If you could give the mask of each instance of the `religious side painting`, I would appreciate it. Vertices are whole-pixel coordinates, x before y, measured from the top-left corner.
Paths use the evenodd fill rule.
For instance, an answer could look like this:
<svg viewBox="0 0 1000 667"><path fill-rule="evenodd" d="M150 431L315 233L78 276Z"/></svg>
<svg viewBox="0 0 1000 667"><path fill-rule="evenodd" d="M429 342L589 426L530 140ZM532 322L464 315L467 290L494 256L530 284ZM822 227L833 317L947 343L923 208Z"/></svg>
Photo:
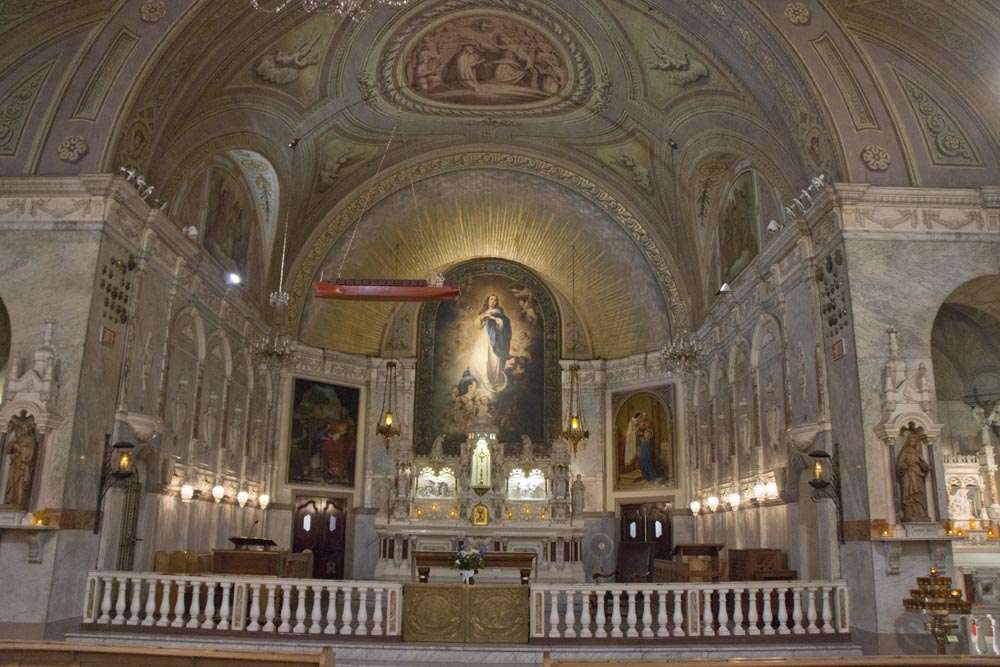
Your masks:
<svg viewBox="0 0 1000 667"><path fill-rule="evenodd" d="M421 450L443 434L445 444L465 442L471 423L485 417L498 427L500 443L521 443L523 435L543 443L552 423L558 421L557 388L553 394L553 381L558 387L558 317L548 291L531 274L517 266L497 260L465 264L447 277L459 280L462 294L460 301L426 305L421 315L421 340L418 355L418 375L416 440Z"/></svg>
<svg viewBox="0 0 1000 667"><path fill-rule="evenodd" d="M559 96L567 88L569 72L564 58L552 42L537 30L518 20L502 15L478 14L450 20L426 32L406 54L403 74L405 83L412 92L428 100L457 105L511 105L531 103Z"/></svg>
<svg viewBox="0 0 1000 667"><path fill-rule="evenodd" d="M288 467L288 482L353 486L357 445L357 429L360 400L360 389L335 385L296 377L294 386Z"/></svg>
<svg viewBox="0 0 1000 667"><path fill-rule="evenodd" d="M204 245L211 255L221 263L227 271L231 271L246 277L249 261L253 225L252 208L245 199L242 189L234 177L226 170L218 167L213 167L210 176L211 182L205 229Z"/></svg>
<svg viewBox="0 0 1000 667"><path fill-rule="evenodd" d="M744 172L735 180L721 206L719 218L719 244L723 281L730 282L743 270L758 253L757 228L757 209L752 172Z"/></svg>
<svg viewBox="0 0 1000 667"><path fill-rule="evenodd" d="M674 480L674 422L672 413L673 397L673 387L613 396L613 403L616 407L614 449L615 490L630 490L664 485Z"/></svg>

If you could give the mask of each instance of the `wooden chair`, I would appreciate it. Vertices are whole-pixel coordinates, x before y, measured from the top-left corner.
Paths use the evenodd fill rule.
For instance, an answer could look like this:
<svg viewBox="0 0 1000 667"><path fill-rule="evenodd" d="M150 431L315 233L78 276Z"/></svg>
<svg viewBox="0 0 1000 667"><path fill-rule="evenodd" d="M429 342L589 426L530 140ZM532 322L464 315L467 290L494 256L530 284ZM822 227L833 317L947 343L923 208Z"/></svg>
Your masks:
<svg viewBox="0 0 1000 667"><path fill-rule="evenodd" d="M603 579L614 578L614 582L621 583L650 582L652 578L653 564L653 542L624 542L619 544L616 562L616 569L608 573L594 573L592 577L596 583Z"/></svg>

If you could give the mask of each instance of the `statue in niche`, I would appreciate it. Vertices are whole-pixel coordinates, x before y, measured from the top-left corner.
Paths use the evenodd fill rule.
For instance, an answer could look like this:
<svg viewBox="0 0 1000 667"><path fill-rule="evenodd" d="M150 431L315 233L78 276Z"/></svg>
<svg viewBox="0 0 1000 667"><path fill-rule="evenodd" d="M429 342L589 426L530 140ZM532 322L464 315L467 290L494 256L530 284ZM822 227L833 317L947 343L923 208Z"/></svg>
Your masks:
<svg viewBox="0 0 1000 667"><path fill-rule="evenodd" d="M522 442L521 459L527 461L533 460L533 444L531 438L527 435L522 435Z"/></svg>
<svg viewBox="0 0 1000 667"><path fill-rule="evenodd" d="M773 377L769 377L766 390L768 395L768 407L766 413L766 423L768 443L771 447L776 449L780 443L781 417L781 409L778 407Z"/></svg>
<svg viewBox="0 0 1000 667"><path fill-rule="evenodd" d="M214 441L218 419L217 396L212 392L208 397L203 422L205 444L212 444Z"/></svg>
<svg viewBox="0 0 1000 667"><path fill-rule="evenodd" d="M143 393L143 398L146 399L146 393L150 385L152 377L153 360L152 341L152 333L148 333L143 350L141 362L141 389Z"/></svg>
<svg viewBox="0 0 1000 667"><path fill-rule="evenodd" d="M28 507L31 490L34 466L38 445L38 437L34 417L22 409L20 414L12 417L7 425L8 442L4 453L9 456L8 475L4 496L4 504L19 507Z"/></svg>
<svg viewBox="0 0 1000 667"><path fill-rule="evenodd" d="M409 497L411 484L412 468L408 463L400 463L397 468L397 473L395 482L396 498L405 498Z"/></svg>
<svg viewBox="0 0 1000 667"><path fill-rule="evenodd" d="M732 455L733 452L730 450L728 421L725 412L719 414L718 442L720 455L724 457Z"/></svg>
<svg viewBox="0 0 1000 667"><path fill-rule="evenodd" d="M896 465L896 473L900 486L900 500L903 522L925 522L929 521L925 480L931 469L929 464L923 459L920 447L921 443L920 438L916 433L910 432L906 435L904 444L897 458Z"/></svg>
<svg viewBox="0 0 1000 667"><path fill-rule="evenodd" d="M445 434L440 434L434 439L429 456L433 459L440 459L444 458L444 453L443 449L445 438Z"/></svg>
<svg viewBox="0 0 1000 667"><path fill-rule="evenodd" d="M172 421L171 428L174 434L175 444L181 437L186 421L188 410L186 395L186 390L188 382L186 378L182 377L178 382L177 387L171 401L172 417Z"/></svg>
<svg viewBox="0 0 1000 667"><path fill-rule="evenodd" d="M243 428L242 417L243 409L237 405L233 411L232 423L229 432L229 438L228 449L234 452L239 452L243 434L242 430Z"/></svg>
<svg viewBox="0 0 1000 667"><path fill-rule="evenodd" d="M289 53L280 49L275 53L266 55L257 63L256 72L263 80L281 85L293 82L298 78L301 70L319 63L320 53L316 46L320 37L319 33L315 37L302 43L295 51Z"/></svg>
<svg viewBox="0 0 1000 667"><path fill-rule="evenodd" d="M572 512L573 516L577 517L581 516L584 510L585 500L585 486L581 474L577 474L571 488L572 500Z"/></svg>
<svg viewBox="0 0 1000 667"><path fill-rule="evenodd" d="M745 455L749 453L752 439L752 421L749 414L748 405L745 401L741 401L740 404L741 411L738 420L738 427L739 443L740 449Z"/></svg>

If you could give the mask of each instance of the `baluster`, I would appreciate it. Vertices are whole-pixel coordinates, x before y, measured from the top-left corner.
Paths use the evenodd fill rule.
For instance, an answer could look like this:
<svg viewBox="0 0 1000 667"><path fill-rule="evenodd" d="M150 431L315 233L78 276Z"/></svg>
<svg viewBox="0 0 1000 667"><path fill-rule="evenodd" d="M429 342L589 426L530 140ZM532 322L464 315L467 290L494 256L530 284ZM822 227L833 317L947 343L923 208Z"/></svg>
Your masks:
<svg viewBox="0 0 1000 667"><path fill-rule="evenodd" d="M636 591L631 589L627 591L628 599L628 605L627 618L628 628L626 632L626 637L638 637L639 635L637 628L636 599Z"/></svg>
<svg viewBox="0 0 1000 667"><path fill-rule="evenodd" d="M111 620L110 615L110 611L112 607L111 594L112 596L112 583L113 579L110 577L104 577L101 579L103 586L101 608L101 614L96 623L103 624L109 624Z"/></svg>
<svg viewBox="0 0 1000 667"><path fill-rule="evenodd" d="M297 634L303 634L306 630L305 622L306 616L306 596L307 586L295 586L297 598L297 604L295 616L297 621L292 631Z"/></svg>
<svg viewBox="0 0 1000 667"><path fill-rule="evenodd" d="M666 603L667 589L661 588L657 590L658 605L657 618L659 623L659 627L656 632L656 637L664 637L669 636L668 620L666 608Z"/></svg>
<svg viewBox="0 0 1000 667"><path fill-rule="evenodd" d="M642 590L643 600L643 609L642 620L643 628L641 632L641 637L653 637L654 633L652 626L651 599L652 595L652 590Z"/></svg>
<svg viewBox="0 0 1000 667"><path fill-rule="evenodd" d="M727 605L728 588L721 588L717 591L719 612L717 617L718 621L718 636L728 636L731 634L728 625L729 619Z"/></svg>
<svg viewBox="0 0 1000 667"><path fill-rule="evenodd" d="M1000 655L1000 622L992 614L988 614L987 617L990 621L992 632L992 644L991 646L993 655Z"/></svg>
<svg viewBox="0 0 1000 667"><path fill-rule="evenodd" d="M175 582L177 590L173 614L173 619L170 624L171 627L184 627L184 622L186 583L184 580L179 579Z"/></svg>
<svg viewBox="0 0 1000 667"><path fill-rule="evenodd" d="M711 589L704 589L702 599L703 609L703 613L702 617L703 621L702 634L705 636L714 636L715 632L713 624L714 620L712 610L711 599L712 593Z"/></svg>
<svg viewBox="0 0 1000 667"><path fill-rule="evenodd" d="M84 612L83 623L86 624L94 623L97 610L94 605L98 605L97 598L99 584L99 580L92 575L88 575L87 582L87 593Z"/></svg>
<svg viewBox="0 0 1000 667"><path fill-rule="evenodd" d="M334 588L329 588L329 595L327 611L326 626L324 629L324 634L336 634L337 630L336 626L337 612L336 604L337 600L337 590Z"/></svg>
<svg viewBox="0 0 1000 667"><path fill-rule="evenodd" d="M591 629L591 622L590 603L591 595L585 590L581 592L581 619L580 624L581 628L579 634L580 638L589 638L593 636Z"/></svg>
<svg viewBox="0 0 1000 667"><path fill-rule="evenodd" d="M322 610L321 606L322 602L323 587L315 584L312 588L313 600L311 615L311 624L308 631L311 635L321 633L322 629L320 623L322 616Z"/></svg>
<svg viewBox="0 0 1000 667"><path fill-rule="evenodd" d="M593 594L596 600L596 612L595 623L596 627L594 636L598 638L604 638L608 636L606 628L605 607L605 594L599 590Z"/></svg>
<svg viewBox="0 0 1000 667"><path fill-rule="evenodd" d="M673 615L672 619L673 627L672 636L684 636L682 604L684 593L676 589L671 592L673 599Z"/></svg>
<svg viewBox="0 0 1000 667"><path fill-rule="evenodd" d="M209 580L206 583L206 601L204 614L205 618L203 623L201 624L201 628L206 629L215 629L215 602L216 582Z"/></svg>
<svg viewBox="0 0 1000 667"><path fill-rule="evenodd" d="M565 630L563 637L577 637L575 610L576 592L573 590L566 590Z"/></svg>
<svg viewBox="0 0 1000 667"><path fill-rule="evenodd" d="M761 634L761 630L758 626L758 614L757 605L758 589L748 589L748 596L749 600L748 609L748 626L747 631L749 635L757 636Z"/></svg>
<svg viewBox="0 0 1000 667"><path fill-rule="evenodd" d="M612 615L611 622L612 624L611 637L619 638L624 636L621 627L622 616L619 602L620 600L621 590L614 590L612 593Z"/></svg>
<svg viewBox="0 0 1000 667"><path fill-rule="evenodd" d="M280 585L281 603L281 607L280 616L281 622L278 628L278 633L286 633L290 632L291 628L289 621L291 617L291 603L292 587L289 585Z"/></svg>
<svg viewBox="0 0 1000 667"><path fill-rule="evenodd" d="M792 587L793 607L792 617L793 623L792 632L795 634L804 634L805 630L802 624L803 613L802 608L801 594L802 590L798 587Z"/></svg>
<svg viewBox="0 0 1000 667"><path fill-rule="evenodd" d="M983 633L984 628L980 627L979 619L973 614L960 618L960 632L964 631L968 641L970 655L978 656L983 654L983 647L985 643L980 641L980 638Z"/></svg>
<svg viewBox="0 0 1000 667"><path fill-rule="evenodd" d="M810 634L816 634L821 632L816 622L817 620L817 613L815 601L816 587L809 587L806 589L807 593L807 621L806 632Z"/></svg>
<svg viewBox="0 0 1000 667"><path fill-rule="evenodd" d="M776 589L778 597L778 634L785 635L791 633L787 625L788 617L786 606L786 595L787 588L780 587Z"/></svg>
<svg viewBox="0 0 1000 667"><path fill-rule="evenodd" d="M559 615L558 611L559 603L560 591L556 590L552 590L550 593L550 603L549 628L548 636L557 638L561 636L559 629Z"/></svg>
<svg viewBox="0 0 1000 667"><path fill-rule="evenodd" d="M149 579L147 589L147 596L145 610L145 615L141 623L142 626L149 626L153 625L156 619L156 592L158 583L156 579Z"/></svg>
<svg viewBox="0 0 1000 667"><path fill-rule="evenodd" d="M374 604L371 635L374 636L381 636L383 633L383 612L382 608L383 590L380 586L375 589Z"/></svg>
<svg viewBox="0 0 1000 667"><path fill-rule="evenodd" d="M763 599L763 635L775 635L775 630L773 626L772 601L773 588L767 587L763 589L762 597Z"/></svg>
<svg viewBox="0 0 1000 667"><path fill-rule="evenodd" d="M367 599L367 588L362 588L357 591L359 596L357 620L355 632L356 635L365 635L368 633L367 622L368 618Z"/></svg>
<svg viewBox="0 0 1000 667"><path fill-rule="evenodd" d="M128 578L119 577L115 580L117 591L115 606L115 615L111 622L112 625L120 625L125 623L126 598L128 586Z"/></svg>
<svg viewBox="0 0 1000 667"><path fill-rule="evenodd" d="M266 632L273 632L276 628L274 621L276 614L275 600L276 592L276 585L270 584L265 584L265 588L267 593L267 597L265 615L265 623L262 630Z"/></svg>
<svg viewBox="0 0 1000 667"><path fill-rule="evenodd" d="M140 621L141 599L142 582L140 578L136 578L132 580L132 595L129 612L129 617L126 623L128 625L138 625Z"/></svg>
<svg viewBox="0 0 1000 667"><path fill-rule="evenodd" d="M220 620L216 629L223 630L227 630L230 626L230 594L231 582L224 582L221 583L222 589L222 599L219 611L219 616ZM259 606L256 613L259 614ZM254 621L257 616L253 616ZM255 613L251 611L252 616Z"/></svg>
<svg viewBox="0 0 1000 667"><path fill-rule="evenodd" d="M732 619L733 623L732 632L733 635L742 636L747 634L743 624L744 619L742 605L744 588L735 588L733 591L733 597L734 607Z"/></svg>
<svg viewBox="0 0 1000 667"><path fill-rule="evenodd" d="M831 615L830 592L829 588L825 586L821 587L822 597L822 608L823 624L821 629L823 633L834 633L834 628L831 622Z"/></svg>
<svg viewBox="0 0 1000 667"><path fill-rule="evenodd" d="M170 602L169 602L172 585L171 580L166 579L162 581L161 596L161 603L159 613L159 617L156 622L156 627L164 627L169 625Z"/></svg>
<svg viewBox="0 0 1000 667"><path fill-rule="evenodd" d="M199 622L200 614L200 595L201 583L197 580L192 580L191 583L193 591L191 607L189 611L189 619L185 627L192 628L198 628L200 624Z"/></svg>
<svg viewBox="0 0 1000 667"><path fill-rule="evenodd" d="M352 634L352 621L353 617L352 610L352 588L344 588L344 599L342 615L342 626L340 629L340 634L344 635L348 635Z"/></svg>

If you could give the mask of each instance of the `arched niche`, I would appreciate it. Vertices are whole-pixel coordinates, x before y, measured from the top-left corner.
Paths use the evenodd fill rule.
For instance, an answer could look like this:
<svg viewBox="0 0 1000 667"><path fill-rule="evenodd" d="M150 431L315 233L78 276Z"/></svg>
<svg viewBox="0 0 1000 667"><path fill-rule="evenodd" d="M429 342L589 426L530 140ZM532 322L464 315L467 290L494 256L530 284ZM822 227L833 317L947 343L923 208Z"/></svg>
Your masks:
<svg viewBox="0 0 1000 667"><path fill-rule="evenodd" d="M196 308L192 306L181 310L175 316L170 328L166 376L167 380L164 388L161 413L165 426L162 448L163 456L182 461L188 461L189 446L194 430L200 364L205 354L205 337L203 321Z"/></svg>

